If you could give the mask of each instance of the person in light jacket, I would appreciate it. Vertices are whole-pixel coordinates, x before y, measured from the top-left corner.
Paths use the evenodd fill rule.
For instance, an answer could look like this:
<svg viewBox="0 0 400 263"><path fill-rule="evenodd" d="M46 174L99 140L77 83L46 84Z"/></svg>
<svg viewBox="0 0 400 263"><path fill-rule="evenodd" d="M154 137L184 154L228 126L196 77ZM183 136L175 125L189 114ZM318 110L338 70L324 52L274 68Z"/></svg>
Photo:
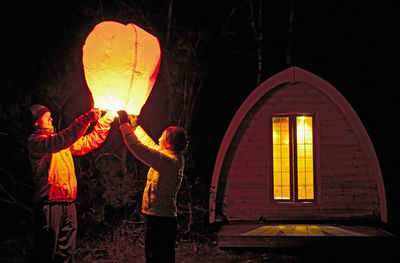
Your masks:
<svg viewBox="0 0 400 263"><path fill-rule="evenodd" d="M130 116L130 125L128 114L124 111L119 111L120 129L126 145L131 153L150 168L147 174L147 182L143 193L142 206L142 212L146 218L146 225L145 248L146 262L150 263L157 262L165 262L163 263L175 262L175 245L177 233L177 223L176 219L177 215L176 199L182 180L184 168L184 158L183 153L187 147L188 141L186 132L183 128L175 126L168 127L162 134L157 145L137 123L137 116Z"/></svg>
<svg viewBox="0 0 400 263"><path fill-rule="evenodd" d="M76 243L77 223L75 203L77 192L77 183L72 155L83 155L100 146L108 136L113 117L110 113L106 113L101 119L99 109L92 109L85 114L76 118L70 126L55 134L50 110L45 106L37 104L30 107L34 123L34 131L28 139L28 152L33 172L34 190L33 202L35 206L35 237L31 261L36 262L74 262L74 255ZM89 134L85 134L90 124L97 121L97 123Z"/></svg>

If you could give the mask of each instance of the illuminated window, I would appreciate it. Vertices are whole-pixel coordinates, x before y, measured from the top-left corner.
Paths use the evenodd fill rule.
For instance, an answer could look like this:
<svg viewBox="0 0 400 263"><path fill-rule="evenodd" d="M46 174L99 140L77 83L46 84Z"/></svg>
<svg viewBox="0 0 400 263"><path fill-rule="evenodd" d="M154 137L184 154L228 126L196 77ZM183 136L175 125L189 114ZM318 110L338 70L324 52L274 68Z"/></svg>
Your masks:
<svg viewBox="0 0 400 263"><path fill-rule="evenodd" d="M313 117L300 115L287 115L285 116L276 116L272 118L272 129L273 133L272 138L273 145L272 149L273 167L273 196L274 200L300 201L314 200L314 160L313 137Z"/></svg>
<svg viewBox="0 0 400 263"><path fill-rule="evenodd" d="M289 132L289 117L274 117L273 120L273 169L274 191L274 199L281 200L289 200L291 195L290 190L290 155Z"/></svg>

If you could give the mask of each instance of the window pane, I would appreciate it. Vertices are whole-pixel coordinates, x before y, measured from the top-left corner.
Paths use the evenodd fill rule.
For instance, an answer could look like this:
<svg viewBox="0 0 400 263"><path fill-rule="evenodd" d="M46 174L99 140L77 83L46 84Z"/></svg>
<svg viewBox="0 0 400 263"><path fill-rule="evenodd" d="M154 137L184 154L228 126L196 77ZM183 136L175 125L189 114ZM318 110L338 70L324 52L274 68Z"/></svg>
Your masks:
<svg viewBox="0 0 400 263"><path fill-rule="evenodd" d="M273 126L272 124L273 132L273 176L274 198L276 200L290 200L290 155L289 132L289 117L272 117Z"/></svg>
<svg viewBox="0 0 400 263"><path fill-rule="evenodd" d="M313 156L313 128L312 124L313 122L311 116L297 116L296 119L297 160L297 196L299 200L312 199L314 198L314 191Z"/></svg>
<svg viewBox="0 0 400 263"><path fill-rule="evenodd" d="M305 162L298 162L297 165L297 169L298 173L304 172L306 171L305 169L306 165L305 167Z"/></svg>
<svg viewBox="0 0 400 263"><path fill-rule="evenodd" d="M277 144L274 144L273 151L273 156L275 156L275 157L280 159L281 157L281 153L282 149L281 151L281 146Z"/></svg>
<svg viewBox="0 0 400 263"><path fill-rule="evenodd" d="M308 145L312 145L313 140L312 131L304 131L304 143ZM306 128L308 127L306 126L305 126Z"/></svg>
<svg viewBox="0 0 400 263"><path fill-rule="evenodd" d="M312 144L310 145L306 145L305 148L305 157L307 158L311 158L312 160L313 154L313 149Z"/></svg>
<svg viewBox="0 0 400 263"><path fill-rule="evenodd" d="M298 184L299 188L301 186L305 186L306 184L306 173L304 172L298 172Z"/></svg>
<svg viewBox="0 0 400 263"><path fill-rule="evenodd" d="M282 199L285 200L289 200L290 198L290 187L288 186L283 186L282 189Z"/></svg>
<svg viewBox="0 0 400 263"><path fill-rule="evenodd" d="M312 174L313 170L313 162L312 158L307 158L305 159L306 163L305 170L307 172L311 172Z"/></svg>
<svg viewBox="0 0 400 263"><path fill-rule="evenodd" d="M276 145L280 145L280 140L281 142L280 135L280 134L274 132L273 135L273 144Z"/></svg>
<svg viewBox="0 0 400 263"><path fill-rule="evenodd" d="M282 183L281 181L282 186L288 186L289 188L290 184L290 171L286 171L288 172L282 172Z"/></svg>
<svg viewBox="0 0 400 263"><path fill-rule="evenodd" d="M278 185L275 185L274 188L274 199L277 200L281 200L282 198L282 187Z"/></svg>
<svg viewBox="0 0 400 263"><path fill-rule="evenodd" d="M305 118L304 121L305 126L305 130L310 131L312 131L312 118L313 117L309 116ZM301 116L300 118L302 118Z"/></svg>
<svg viewBox="0 0 400 263"><path fill-rule="evenodd" d="M286 159L290 159L290 149L289 142L286 143L288 144L284 143L286 144L282 146L281 155L282 153L282 158Z"/></svg>
<svg viewBox="0 0 400 263"><path fill-rule="evenodd" d="M276 158L278 159L274 159L273 162L274 175L278 173L281 174L282 168L282 159L278 158L280 159Z"/></svg>
<svg viewBox="0 0 400 263"><path fill-rule="evenodd" d="M306 195L305 199L314 199L314 187L308 186L306 188Z"/></svg>
<svg viewBox="0 0 400 263"><path fill-rule="evenodd" d="M305 191L306 187L304 185L302 186L299 185L298 188L298 198L299 200L303 200L306 199L306 189Z"/></svg>
<svg viewBox="0 0 400 263"><path fill-rule="evenodd" d="M281 182L282 178L282 174L280 173L275 173L274 176L274 182Z"/></svg>

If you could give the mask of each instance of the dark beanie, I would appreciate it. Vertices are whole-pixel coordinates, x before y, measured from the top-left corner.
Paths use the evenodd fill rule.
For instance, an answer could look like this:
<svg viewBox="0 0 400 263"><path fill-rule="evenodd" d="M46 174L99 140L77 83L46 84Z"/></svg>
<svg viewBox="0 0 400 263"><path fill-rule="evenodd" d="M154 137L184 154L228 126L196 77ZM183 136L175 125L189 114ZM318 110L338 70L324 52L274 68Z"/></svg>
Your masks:
<svg viewBox="0 0 400 263"><path fill-rule="evenodd" d="M51 111L45 106L37 104L30 106L30 111L31 111L34 122L36 122L44 113L49 112Z"/></svg>

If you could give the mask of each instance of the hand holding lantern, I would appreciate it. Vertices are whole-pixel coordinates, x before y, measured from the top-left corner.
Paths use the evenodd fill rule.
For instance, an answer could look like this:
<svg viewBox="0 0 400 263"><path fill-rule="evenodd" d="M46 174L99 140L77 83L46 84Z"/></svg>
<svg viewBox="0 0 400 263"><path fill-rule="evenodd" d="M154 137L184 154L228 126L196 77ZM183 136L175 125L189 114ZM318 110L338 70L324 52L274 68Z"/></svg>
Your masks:
<svg viewBox="0 0 400 263"><path fill-rule="evenodd" d="M129 121L128 115L126 111L122 110L121 110L117 112L119 117L119 121L120 125L125 124L123 123L128 123Z"/></svg>
<svg viewBox="0 0 400 263"><path fill-rule="evenodd" d="M134 128L138 126L139 116L135 115L129 115L129 120L132 128Z"/></svg>
<svg viewBox="0 0 400 263"><path fill-rule="evenodd" d="M100 118L101 114L100 110L97 108L93 108L88 111L88 112L83 115L82 114L82 119L84 122L85 123L89 124L96 121Z"/></svg>

